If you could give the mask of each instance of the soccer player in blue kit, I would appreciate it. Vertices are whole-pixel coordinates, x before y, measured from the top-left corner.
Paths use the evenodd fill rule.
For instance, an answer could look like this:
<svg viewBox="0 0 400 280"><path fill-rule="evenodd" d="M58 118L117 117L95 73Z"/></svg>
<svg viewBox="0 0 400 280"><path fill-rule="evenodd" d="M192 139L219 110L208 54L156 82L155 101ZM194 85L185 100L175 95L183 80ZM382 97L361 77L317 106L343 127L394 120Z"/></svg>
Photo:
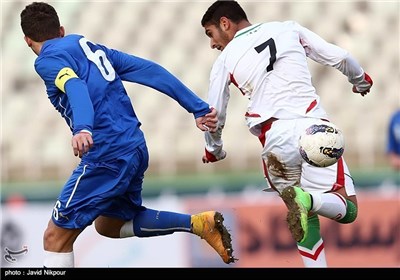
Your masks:
<svg viewBox="0 0 400 280"><path fill-rule="evenodd" d="M387 144L386 151L389 158L389 162L394 171L400 171L400 108L391 114L389 122L387 129Z"/></svg>
<svg viewBox="0 0 400 280"><path fill-rule="evenodd" d="M21 14L21 27L27 44L37 56L34 66L37 73L44 81L50 102L65 120L72 133L72 146L74 155L82 159L65 184L54 206L52 216L44 233L43 244L45 252L44 267L74 267L74 258L73 245L80 233L94 222L97 233L110 238L125 238L135 236L141 238L172 234L176 232L185 232L195 234L212 246L226 264L234 262L231 236L224 225L222 213L215 211L208 211L192 215L149 209L142 205L142 186L145 172L148 167L149 156L144 136L140 128L141 124L135 113L122 81L127 81L147 86L167 95L175 100L185 109L194 115L196 126L202 131L216 131L217 112L196 95L174 76L161 66L151 61L127 54L90 41L83 36L75 34L65 35L65 28L61 26L57 12L51 5L43 2L33 2L25 7Z"/></svg>

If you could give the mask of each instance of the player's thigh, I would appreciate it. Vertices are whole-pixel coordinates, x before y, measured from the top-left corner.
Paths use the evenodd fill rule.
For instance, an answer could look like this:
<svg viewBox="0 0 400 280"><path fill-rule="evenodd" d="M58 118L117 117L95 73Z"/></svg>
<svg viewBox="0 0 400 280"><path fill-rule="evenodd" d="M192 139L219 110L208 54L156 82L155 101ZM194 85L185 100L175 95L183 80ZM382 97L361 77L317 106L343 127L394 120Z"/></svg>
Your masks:
<svg viewBox="0 0 400 280"><path fill-rule="evenodd" d="M126 175L130 166L126 158L122 157L115 160L104 162L98 162L82 163L76 168L64 187L53 209L53 215L52 219L54 223L60 227L73 229L78 228L83 229L89 225L100 215L110 207L114 199L124 195L130 182L126 180Z"/></svg>
<svg viewBox="0 0 400 280"><path fill-rule="evenodd" d="M273 123L270 130L265 133L265 144L263 148L262 155L266 168L266 175L268 182L272 187L280 192L287 186L299 185L305 190L311 192L325 192L337 190L343 187L345 192L345 197L350 197L355 195L354 184L346 163L342 157L339 162L331 166L323 168L311 166L303 160L299 152L299 138L302 132L308 127L316 121L312 118L301 118L290 120L278 120Z"/></svg>
<svg viewBox="0 0 400 280"><path fill-rule="evenodd" d="M266 170L266 176L271 187L280 192L286 187L300 184L301 168L301 157L298 148L298 140L296 129L296 121L292 120L277 120L272 125L270 130L265 133L265 143L262 152L262 157L264 161Z"/></svg>
<svg viewBox="0 0 400 280"><path fill-rule="evenodd" d="M103 216L116 219L116 221L110 220L110 224L121 220L126 221L134 219L138 212L142 211L145 209L142 205L142 187L145 173L148 167L148 153L146 145L141 145L136 149L135 153L128 157L129 164L127 166L127 170L126 175L122 178L121 185L124 187L118 186L118 188L123 190L121 194L115 195L101 214ZM108 219L103 220L102 224Z"/></svg>

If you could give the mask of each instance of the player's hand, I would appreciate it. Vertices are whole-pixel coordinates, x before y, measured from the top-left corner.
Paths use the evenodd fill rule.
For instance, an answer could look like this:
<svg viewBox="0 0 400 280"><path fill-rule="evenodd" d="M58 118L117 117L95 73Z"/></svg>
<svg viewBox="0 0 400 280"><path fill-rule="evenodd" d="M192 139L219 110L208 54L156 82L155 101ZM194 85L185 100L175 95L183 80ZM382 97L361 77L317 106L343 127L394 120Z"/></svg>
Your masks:
<svg viewBox="0 0 400 280"><path fill-rule="evenodd" d="M205 155L203 155L202 159L203 163L207 163L214 162L224 159L226 156L226 152L223 150L221 150L221 151L217 156L211 153L205 149Z"/></svg>
<svg viewBox="0 0 400 280"><path fill-rule="evenodd" d="M217 131L217 126L218 120L217 111L215 108L211 108L211 112L202 117L196 118L196 125L199 129L203 131L207 131L212 132L212 133Z"/></svg>
<svg viewBox="0 0 400 280"><path fill-rule="evenodd" d="M89 132L81 131L73 136L72 139L72 146L74 155L80 157L81 159L83 155L86 154L93 145L93 141L92 136Z"/></svg>
<svg viewBox="0 0 400 280"><path fill-rule="evenodd" d="M355 93L359 93L362 95L360 96L365 96L366 94L370 92L370 88L372 87L373 83L372 79L370 77L367 73L364 73L364 78L362 82L357 85L353 85L352 91Z"/></svg>

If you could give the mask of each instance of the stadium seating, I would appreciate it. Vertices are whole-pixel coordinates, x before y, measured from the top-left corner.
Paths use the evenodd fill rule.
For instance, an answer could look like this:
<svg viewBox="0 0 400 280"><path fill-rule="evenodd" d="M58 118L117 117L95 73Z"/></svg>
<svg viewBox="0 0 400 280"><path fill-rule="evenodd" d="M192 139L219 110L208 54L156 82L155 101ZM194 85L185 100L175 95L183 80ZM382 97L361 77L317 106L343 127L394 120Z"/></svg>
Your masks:
<svg viewBox="0 0 400 280"><path fill-rule="evenodd" d="M328 40L349 50L361 63L374 80L374 87L370 95L363 97L351 93L351 86L340 72L322 66L310 61L310 67L314 76L313 81L332 120L344 130L346 139L346 157L351 166L363 168L375 168L385 164L385 147L387 122L391 113L400 106L399 81L399 2L340 2L330 1L308 2L263 2L241 1L252 23L279 20L295 20L316 32ZM138 1L67 2L54 2L67 33L83 33L91 40L158 62L181 79L187 85L203 98L207 95L209 71L218 52L209 48L209 41L200 25L201 17L210 3L199 1L154 2ZM33 69L35 56L26 46L19 26L19 13L26 3L18 2L2 2L2 83L1 91L2 113L1 172L3 181L65 178L78 161L73 156L70 146L70 134L64 122L50 105L46 96L44 85ZM236 170L260 169L260 144L257 138L248 133L243 118L247 101L234 88L229 106L224 141L228 156L221 164L205 166L200 162L204 147L202 135L195 126L193 117L171 100L155 91L138 85L126 84L148 141L152 174L191 172L213 173L223 169Z"/></svg>

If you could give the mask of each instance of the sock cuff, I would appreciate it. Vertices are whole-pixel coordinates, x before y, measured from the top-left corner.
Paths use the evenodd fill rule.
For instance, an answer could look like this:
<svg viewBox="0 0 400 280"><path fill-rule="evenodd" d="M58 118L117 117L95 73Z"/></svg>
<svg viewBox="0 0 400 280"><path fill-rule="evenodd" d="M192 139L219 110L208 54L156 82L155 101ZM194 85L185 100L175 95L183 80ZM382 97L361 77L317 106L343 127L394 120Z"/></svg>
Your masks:
<svg viewBox="0 0 400 280"><path fill-rule="evenodd" d="M46 268L59 267L74 267L74 255L73 251L69 252L55 252L45 251L45 257L43 266Z"/></svg>
<svg viewBox="0 0 400 280"><path fill-rule="evenodd" d="M122 225L122 226L120 230L120 238L132 237L134 236L133 221L134 220L131 220Z"/></svg>
<svg viewBox="0 0 400 280"><path fill-rule="evenodd" d="M341 223L345 224L354 222L356 220L358 212L357 206L350 200L346 199L347 206L346 209L346 215L340 220L337 221L340 223Z"/></svg>

